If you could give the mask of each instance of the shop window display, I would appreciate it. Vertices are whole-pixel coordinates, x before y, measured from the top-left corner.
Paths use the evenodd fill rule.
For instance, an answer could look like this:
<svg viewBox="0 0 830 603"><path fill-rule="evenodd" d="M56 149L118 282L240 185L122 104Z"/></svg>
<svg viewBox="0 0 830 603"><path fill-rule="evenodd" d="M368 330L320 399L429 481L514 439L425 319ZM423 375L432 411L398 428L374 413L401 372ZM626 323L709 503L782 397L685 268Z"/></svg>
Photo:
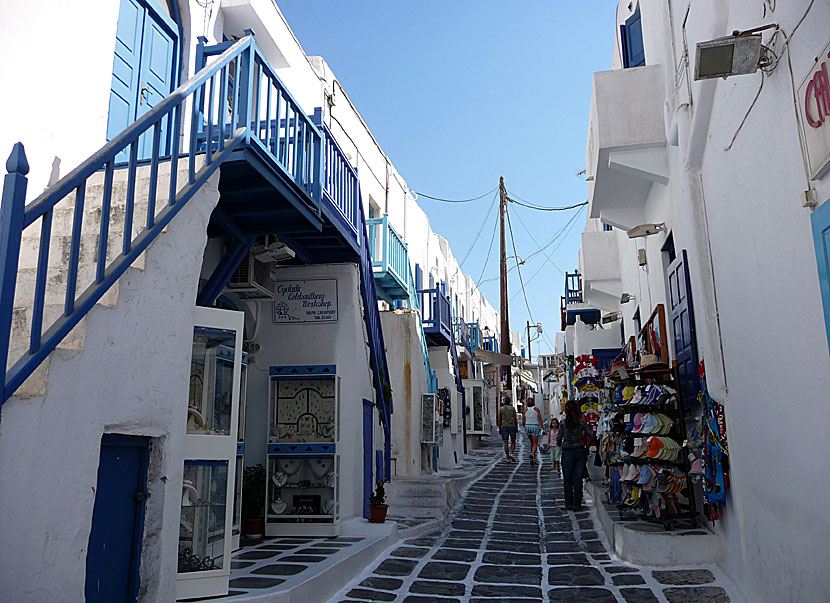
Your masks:
<svg viewBox="0 0 830 603"><path fill-rule="evenodd" d="M226 536L225 525L228 475L228 463L219 461L201 461L189 460L185 462L181 505L178 568L179 573L185 573L219 569L222 567Z"/></svg>
<svg viewBox="0 0 830 603"><path fill-rule="evenodd" d="M305 376L301 373L320 371L325 367L303 367L303 371L285 371L285 367L272 367L269 419L266 516L266 534L271 535L309 535L332 536L339 534L339 484L340 460L337 454L338 428L338 379L334 374Z"/></svg>

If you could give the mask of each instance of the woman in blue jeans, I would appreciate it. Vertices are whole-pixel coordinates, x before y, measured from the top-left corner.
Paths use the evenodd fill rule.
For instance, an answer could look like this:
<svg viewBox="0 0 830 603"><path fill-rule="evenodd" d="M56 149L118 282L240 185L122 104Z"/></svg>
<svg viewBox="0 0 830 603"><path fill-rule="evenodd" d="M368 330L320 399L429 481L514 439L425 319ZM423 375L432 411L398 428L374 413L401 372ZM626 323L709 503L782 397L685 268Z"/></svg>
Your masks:
<svg viewBox="0 0 830 603"><path fill-rule="evenodd" d="M575 400L569 400L565 405L565 419L561 424L557 438L557 444L561 447L562 453L561 464L564 484L565 510L580 510L582 502L583 475L588 452L584 436L588 436L590 441L594 441L595 437L590 427L585 420L578 404Z"/></svg>

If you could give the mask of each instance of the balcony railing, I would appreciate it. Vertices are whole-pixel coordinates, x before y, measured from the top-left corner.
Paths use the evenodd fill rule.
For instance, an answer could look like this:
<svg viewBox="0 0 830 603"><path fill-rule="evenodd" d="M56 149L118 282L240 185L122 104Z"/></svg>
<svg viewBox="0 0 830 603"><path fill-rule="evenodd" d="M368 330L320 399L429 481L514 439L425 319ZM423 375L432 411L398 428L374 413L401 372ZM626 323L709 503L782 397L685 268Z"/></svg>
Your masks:
<svg viewBox="0 0 830 603"><path fill-rule="evenodd" d="M471 349L471 336L469 324L460 319L454 319L453 324L456 344L465 348Z"/></svg>
<svg viewBox="0 0 830 603"><path fill-rule="evenodd" d="M579 303L583 301L581 276L579 272L565 273L565 300L566 304Z"/></svg>
<svg viewBox="0 0 830 603"><path fill-rule="evenodd" d="M199 92L197 105L201 114L191 122L191 145L203 145L208 161L217 149L224 149L227 140L238 127L246 128L246 143L257 149L286 176L287 180L308 196L312 207L319 211L322 193L321 179L322 135L294 98L258 49L251 38L252 52L225 66ZM207 46L201 37L196 56L196 68L203 69L211 58L219 56L233 44L228 42Z"/></svg>
<svg viewBox="0 0 830 603"><path fill-rule="evenodd" d="M492 352L499 353L499 346L496 335L482 335L482 349Z"/></svg>
<svg viewBox="0 0 830 603"><path fill-rule="evenodd" d="M423 325L428 338L433 345L450 345L453 340L451 310L449 298L437 288L432 288L418 291L421 297L421 306L423 313Z"/></svg>
<svg viewBox="0 0 830 603"><path fill-rule="evenodd" d="M317 107L312 117L313 122L323 134L323 157L324 161L323 186L323 201L335 210L334 215L351 234L356 237L358 230L358 209L359 183L357 171L351 164L340 146L334 138L328 126L324 123L322 109Z"/></svg>
<svg viewBox="0 0 830 603"><path fill-rule="evenodd" d="M373 260L373 269L375 273L376 281L380 286L381 294L386 300L405 299L409 296L408 280L409 268L408 251L407 246L401 237L389 223L387 213L381 218L375 218L367 220L370 250Z"/></svg>
<svg viewBox="0 0 830 603"><path fill-rule="evenodd" d="M472 348L482 348L482 332L480 326L478 322L472 322L467 324L470 334L470 344Z"/></svg>

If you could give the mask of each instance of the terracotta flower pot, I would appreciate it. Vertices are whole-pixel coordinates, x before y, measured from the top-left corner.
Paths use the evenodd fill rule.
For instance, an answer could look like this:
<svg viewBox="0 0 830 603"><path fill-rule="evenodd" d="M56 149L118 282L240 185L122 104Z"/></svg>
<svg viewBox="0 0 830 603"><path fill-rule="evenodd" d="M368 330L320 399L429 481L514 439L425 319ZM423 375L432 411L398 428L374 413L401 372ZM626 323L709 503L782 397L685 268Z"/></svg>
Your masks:
<svg viewBox="0 0 830 603"><path fill-rule="evenodd" d="M370 517L369 522L374 523L383 523L385 522L388 509L388 505L384 504L380 505L370 505Z"/></svg>
<svg viewBox="0 0 830 603"><path fill-rule="evenodd" d="M249 538L258 539L264 537L264 518L250 518L245 520L245 533Z"/></svg>

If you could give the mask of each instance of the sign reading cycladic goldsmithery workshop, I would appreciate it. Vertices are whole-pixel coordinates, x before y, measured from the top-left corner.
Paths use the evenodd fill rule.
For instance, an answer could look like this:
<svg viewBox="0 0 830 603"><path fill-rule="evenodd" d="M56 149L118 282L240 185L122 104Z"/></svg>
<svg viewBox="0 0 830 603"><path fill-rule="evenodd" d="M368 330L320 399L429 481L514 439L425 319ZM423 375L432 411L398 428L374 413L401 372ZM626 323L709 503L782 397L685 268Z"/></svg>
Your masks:
<svg viewBox="0 0 830 603"><path fill-rule="evenodd" d="M338 320L338 302L337 279L326 279L295 280L287 281L276 281L273 318L275 324L289 324L335 322Z"/></svg>

